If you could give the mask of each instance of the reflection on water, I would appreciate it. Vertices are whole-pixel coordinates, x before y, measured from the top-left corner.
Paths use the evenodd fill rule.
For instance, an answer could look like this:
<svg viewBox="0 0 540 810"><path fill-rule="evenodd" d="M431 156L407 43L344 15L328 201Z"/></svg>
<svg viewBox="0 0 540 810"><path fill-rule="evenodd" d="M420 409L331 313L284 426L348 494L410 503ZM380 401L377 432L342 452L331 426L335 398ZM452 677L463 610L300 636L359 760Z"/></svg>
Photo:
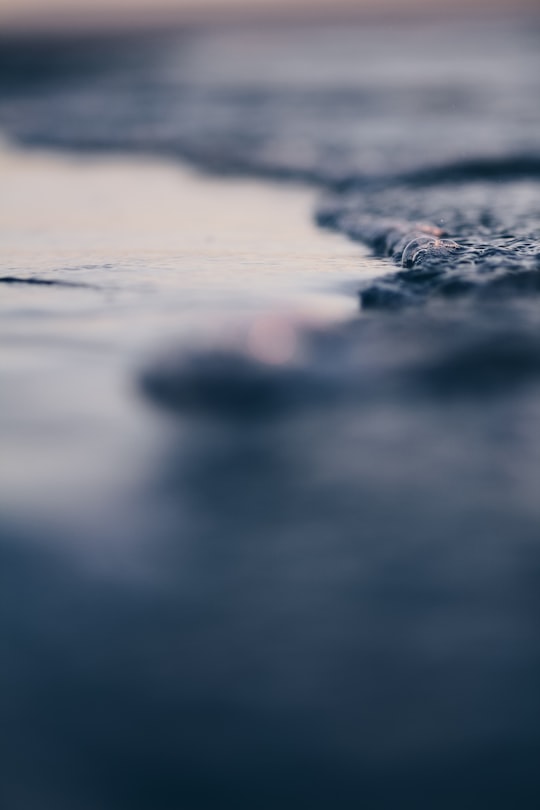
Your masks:
<svg viewBox="0 0 540 810"><path fill-rule="evenodd" d="M224 184L155 162L63 159L5 149L2 159L4 193L0 206L4 250L0 275L2 402L2 436L3 458L0 500L3 510L32 515L35 508L56 513L87 511L86 501L120 485L162 430L158 420L134 395L136 374L146 358L164 346L179 343L189 346L235 343L236 333L277 318L330 321L355 313L356 301L340 292L339 285L353 290L359 273L372 276L383 264L365 260L359 250L341 238L318 233L308 220L313 195L243 182Z"/></svg>
<svg viewBox="0 0 540 810"><path fill-rule="evenodd" d="M6 152L1 273L2 540L0 544L2 744L5 805L10 808L358 808L497 808L537 806L538 794L540 638L538 628L540 421L538 325L538 52L535 28L510 24L496 27L382 29L199 33L145 54L129 49L57 51L46 76L47 47L33 51L25 69L8 49L0 109L4 130L22 142L69 148L70 159ZM95 149L182 156L218 171L301 178L323 185L319 222L366 243L381 259L367 259L353 243L308 227L309 194L257 184L194 178L167 164L90 156Z"/></svg>

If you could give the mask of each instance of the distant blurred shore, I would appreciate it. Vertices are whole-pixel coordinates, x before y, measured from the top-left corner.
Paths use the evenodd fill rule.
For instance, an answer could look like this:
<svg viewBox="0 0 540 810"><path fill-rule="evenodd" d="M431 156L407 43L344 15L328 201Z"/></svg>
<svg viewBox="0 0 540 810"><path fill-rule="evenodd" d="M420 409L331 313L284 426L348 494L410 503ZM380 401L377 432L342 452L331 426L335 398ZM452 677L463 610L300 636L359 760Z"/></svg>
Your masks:
<svg viewBox="0 0 540 810"><path fill-rule="evenodd" d="M297 25L328 24L347 21L366 23L415 23L420 20L485 19L528 16L540 19L540 5L536 0L455 0L451 3L441 0L274 0L168 0L152 3L147 0L98 0L91 4L83 0L72 2L65 0L21 0L7 0L0 5L0 36L28 35L75 35L79 36L109 33L151 32L162 33L168 30L201 25L229 26L286 24Z"/></svg>

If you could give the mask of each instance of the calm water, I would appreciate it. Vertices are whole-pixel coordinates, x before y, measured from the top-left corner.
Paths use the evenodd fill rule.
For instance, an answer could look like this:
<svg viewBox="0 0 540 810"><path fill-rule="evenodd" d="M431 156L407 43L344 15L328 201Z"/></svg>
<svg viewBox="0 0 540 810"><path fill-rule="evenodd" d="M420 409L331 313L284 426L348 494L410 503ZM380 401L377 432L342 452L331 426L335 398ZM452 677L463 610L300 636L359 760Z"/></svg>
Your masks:
<svg viewBox="0 0 540 810"><path fill-rule="evenodd" d="M219 175L302 181L317 188L316 221L367 246L378 261L366 262L364 250L335 236L336 263L321 246L308 262L255 245L236 267L239 243L206 259L197 273L182 244L162 258L173 225L143 246L128 232L129 260L123 256L121 221L101 243L80 224L55 230L39 254L9 247L0 262L3 302L2 435L7 446L1 546L2 780L8 810L252 808L532 808L538 805L540 634L540 26L532 21L398 27L201 31L155 40L3 45L0 117L3 134L21 147L55 149L64 159L159 158L168 176L180 159ZM126 201L152 193L146 182L136 190L126 176ZM269 206L269 241L283 239L283 218L276 226ZM64 187L52 177L43 185L53 204ZM240 327L234 339L220 321L220 308ZM216 213L212 180L204 198ZM312 295L324 317L312 318ZM222 292L224 263L232 280ZM260 299L273 301L261 317ZM153 190L158 208L166 191Z"/></svg>

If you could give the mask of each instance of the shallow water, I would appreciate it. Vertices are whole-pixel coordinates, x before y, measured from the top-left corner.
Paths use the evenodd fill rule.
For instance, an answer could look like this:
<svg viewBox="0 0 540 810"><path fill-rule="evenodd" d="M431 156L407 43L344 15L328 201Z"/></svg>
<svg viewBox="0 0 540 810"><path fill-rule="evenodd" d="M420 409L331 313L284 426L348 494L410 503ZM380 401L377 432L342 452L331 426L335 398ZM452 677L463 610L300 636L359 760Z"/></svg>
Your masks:
<svg viewBox="0 0 540 810"><path fill-rule="evenodd" d="M540 250L540 54L537 22L495 24L188 33L165 41L5 48L0 117L4 133L20 145L62 150L56 168L31 167L28 184L40 176L53 201L61 194L67 153L87 199L73 191L73 219L55 229L40 205L33 237L8 222L2 270L2 442L7 444L2 545L3 757L8 808L532 807L538 803L539 708L540 364L538 277ZM319 186L318 222L363 243L380 258L369 262L361 248L337 237L285 231L309 203L276 189L249 224L229 212L248 210L260 187L252 184L243 197L235 183L182 177L186 210L175 212L172 176L179 158L216 173L299 180ZM208 207L227 214L226 239L211 251L202 225ZM114 188L91 179L101 170L131 202L107 209ZM122 163L128 154L169 160L150 169ZM155 201L156 217L137 208L137 194ZM96 164L96 152L121 155L121 163Z"/></svg>

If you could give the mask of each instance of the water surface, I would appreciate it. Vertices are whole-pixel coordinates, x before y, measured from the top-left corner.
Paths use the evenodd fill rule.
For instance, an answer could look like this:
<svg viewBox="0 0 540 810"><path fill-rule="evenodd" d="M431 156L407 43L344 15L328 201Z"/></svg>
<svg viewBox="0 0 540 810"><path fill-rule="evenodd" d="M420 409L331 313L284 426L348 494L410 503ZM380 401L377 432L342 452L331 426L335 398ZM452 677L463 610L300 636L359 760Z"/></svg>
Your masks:
<svg viewBox="0 0 540 810"><path fill-rule="evenodd" d="M8 808L124 808L534 807L538 801L539 556L540 406L539 279L540 261L540 53L537 22L188 32L162 41L61 43L4 47L0 118L4 134L21 148L59 151L57 159L29 151L6 157L8 173L20 161L6 196L2 291L3 528L2 532L3 756ZM311 231L306 214L315 194L261 186L261 179L308 183L317 189L316 221L341 235ZM196 181L177 169L180 160L222 177Z"/></svg>

